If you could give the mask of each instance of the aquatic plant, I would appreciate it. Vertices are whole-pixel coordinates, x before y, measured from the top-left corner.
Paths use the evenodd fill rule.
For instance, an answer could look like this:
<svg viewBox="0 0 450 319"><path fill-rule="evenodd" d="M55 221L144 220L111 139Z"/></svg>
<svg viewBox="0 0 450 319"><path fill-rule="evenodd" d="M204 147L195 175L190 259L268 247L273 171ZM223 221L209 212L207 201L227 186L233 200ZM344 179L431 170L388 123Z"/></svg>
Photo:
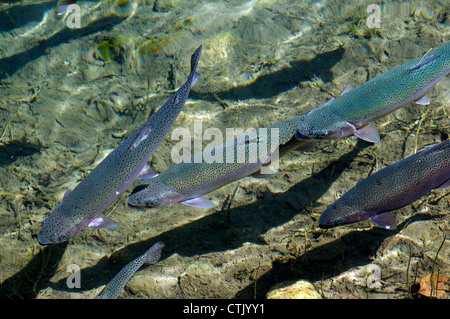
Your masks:
<svg viewBox="0 0 450 319"><path fill-rule="evenodd" d="M349 24L349 28L348 32L351 36L355 37L359 37L360 31L360 26L364 19L365 18L356 18L356 19L351 21Z"/></svg>
<svg viewBox="0 0 450 319"><path fill-rule="evenodd" d="M370 39L371 38L377 37L380 33L381 32L377 29L375 28L370 28L366 29L366 30L364 34L364 38L365 37Z"/></svg>
<svg viewBox="0 0 450 319"><path fill-rule="evenodd" d="M437 291L443 289L443 285L448 281L448 277L444 277L439 275L439 269L438 271L438 275L434 274L437 258L441 250L446 239L446 236L444 235L443 239L437 251L432 265L430 279L430 297L433 297L438 298L442 297L445 292L439 292ZM419 289L419 293L423 294L425 290L424 290L422 290L422 281L426 276L421 280L421 287L422 293L421 293ZM433 283L433 279L437 279L434 281L434 285ZM424 284L424 289L425 289L425 285ZM433 294L434 291L434 296Z"/></svg>

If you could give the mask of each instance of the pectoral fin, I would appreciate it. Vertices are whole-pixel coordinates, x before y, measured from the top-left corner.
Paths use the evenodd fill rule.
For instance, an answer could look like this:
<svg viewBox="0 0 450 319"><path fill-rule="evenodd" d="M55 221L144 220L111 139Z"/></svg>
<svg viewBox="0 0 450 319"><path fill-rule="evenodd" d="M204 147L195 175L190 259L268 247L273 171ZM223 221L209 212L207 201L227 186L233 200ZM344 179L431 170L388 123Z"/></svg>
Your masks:
<svg viewBox="0 0 450 319"><path fill-rule="evenodd" d="M139 133L130 145L128 149L130 151L134 149L144 140L145 140L152 129L152 125L148 123L144 123L142 128Z"/></svg>
<svg viewBox="0 0 450 319"><path fill-rule="evenodd" d="M211 208L215 206L215 204L208 199L202 196L200 197L198 197L186 200L181 202L183 204L199 208Z"/></svg>
<svg viewBox="0 0 450 319"><path fill-rule="evenodd" d="M63 201L64 200L68 197L71 192L71 190L67 190L64 195L63 197Z"/></svg>
<svg viewBox="0 0 450 319"><path fill-rule="evenodd" d="M139 173L137 177L138 178L140 179L153 178L159 175L159 174L152 170L152 168L148 165L146 164Z"/></svg>
<svg viewBox="0 0 450 319"><path fill-rule="evenodd" d="M381 227L386 228L384 229L394 230L397 228L397 224L391 212L386 212L370 217L369 219L376 224Z"/></svg>
<svg viewBox="0 0 450 319"><path fill-rule="evenodd" d="M343 95L347 93L353 89L352 87L348 87L340 94Z"/></svg>
<svg viewBox="0 0 450 319"><path fill-rule="evenodd" d="M378 132L376 128L370 124L355 130L354 134L360 138L366 141L374 143L378 143L380 141L380 137Z"/></svg>
<svg viewBox="0 0 450 319"><path fill-rule="evenodd" d="M427 105L430 104L430 101L427 95L425 95L423 96L414 102L417 104L423 105Z"/></svg>
<svg viewBox="0 0 450 319"><path fill-rule="evenodd" d="M93 228L100 229L104 229L116 227L118 224L118 223L102 214L92 220L88 225L88 227Z"/></svg>

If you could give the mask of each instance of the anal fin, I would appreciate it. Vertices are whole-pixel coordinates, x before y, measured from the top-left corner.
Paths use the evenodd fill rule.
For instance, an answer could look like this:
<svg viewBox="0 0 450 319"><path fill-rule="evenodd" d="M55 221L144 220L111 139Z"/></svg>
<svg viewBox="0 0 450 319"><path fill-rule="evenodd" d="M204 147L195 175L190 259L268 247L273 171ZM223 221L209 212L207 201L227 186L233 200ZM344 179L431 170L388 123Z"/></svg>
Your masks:
<svg viewBox="0 0 450 319"><path fill-rule="evenodd" d="M362 127L358 129L355 129L354 134L358 137L366 141L374 143L378 143L380 141L380 137L378 132L376 128L370 124L367 125Z"/></svg>
<svg viewBox="0 0 450 319"><path fill-rule="evenodd" d="M369 219L380 227L391 230L395 230L397 228L397 224L391 212L386 212L370 217Z"/></svg>
<svg viewBox="0 0 450 319"><path fill-rule="evenodd" d="M152 168L148 165L146 164L139 173L137 177L138 178L140 179L153 178L159 175L159 174L152 170Z"/></svg>
<svg viewBox="0 0 450 319"><path fill-rule="evenodd" d="M191 199L185 200L181 202L183 204L199 208L211 208L215 206L215 204L205 197L201 196L200 197L196 197Z"/></svg>
<svg viewBox="0 0 450 319"><path fill-rule="evenodd" d="M427 105L430 104L430 101L427 95L425 95L423 96L414 102L417 104L423 105Z"/></svg>
<svg viewBox="0 0 450 319"><path fill-rule="evenodd" d="M110 218L102 214L100 214L100 215L92 220L88 225L88 227L93 228L100 229L104 229L116 227L119 224Z"/></svg>

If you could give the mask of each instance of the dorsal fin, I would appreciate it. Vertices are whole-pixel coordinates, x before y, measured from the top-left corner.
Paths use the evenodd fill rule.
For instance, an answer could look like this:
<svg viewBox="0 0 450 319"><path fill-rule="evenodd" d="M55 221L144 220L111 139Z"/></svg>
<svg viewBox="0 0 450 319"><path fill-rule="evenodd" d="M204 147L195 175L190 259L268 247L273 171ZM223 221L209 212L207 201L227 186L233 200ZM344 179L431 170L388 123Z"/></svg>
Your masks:
<svg viewBox="0 0 450 319"><path fill-rule="evenodd" d="M432 55L422 61L417 65L409 69L411 71L417 70L418 69L424 66L433 61L440 56L436 55Z"/></svg>

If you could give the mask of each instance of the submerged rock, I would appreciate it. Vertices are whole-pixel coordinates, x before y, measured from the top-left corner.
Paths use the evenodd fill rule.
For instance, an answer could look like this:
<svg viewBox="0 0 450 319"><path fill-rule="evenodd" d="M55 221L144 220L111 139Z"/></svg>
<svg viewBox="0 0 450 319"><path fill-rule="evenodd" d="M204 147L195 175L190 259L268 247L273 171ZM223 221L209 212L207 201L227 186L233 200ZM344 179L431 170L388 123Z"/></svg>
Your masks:
<svg viewBox="0 0 450 319"><path fill-rule="evenodd" d="M154 2L153 11L158 12L167 12L176 7L173 1L174 0L157 0Z"/></svg>
<svg viewBox="0 0 450 319"><path fill-rule="evenodd" d="M318 292L315 288L313 284L304 280L300 280L296 282L292 281L282 282L272 287L266 295L267 299L322 299L321 295Z"/></svg>

